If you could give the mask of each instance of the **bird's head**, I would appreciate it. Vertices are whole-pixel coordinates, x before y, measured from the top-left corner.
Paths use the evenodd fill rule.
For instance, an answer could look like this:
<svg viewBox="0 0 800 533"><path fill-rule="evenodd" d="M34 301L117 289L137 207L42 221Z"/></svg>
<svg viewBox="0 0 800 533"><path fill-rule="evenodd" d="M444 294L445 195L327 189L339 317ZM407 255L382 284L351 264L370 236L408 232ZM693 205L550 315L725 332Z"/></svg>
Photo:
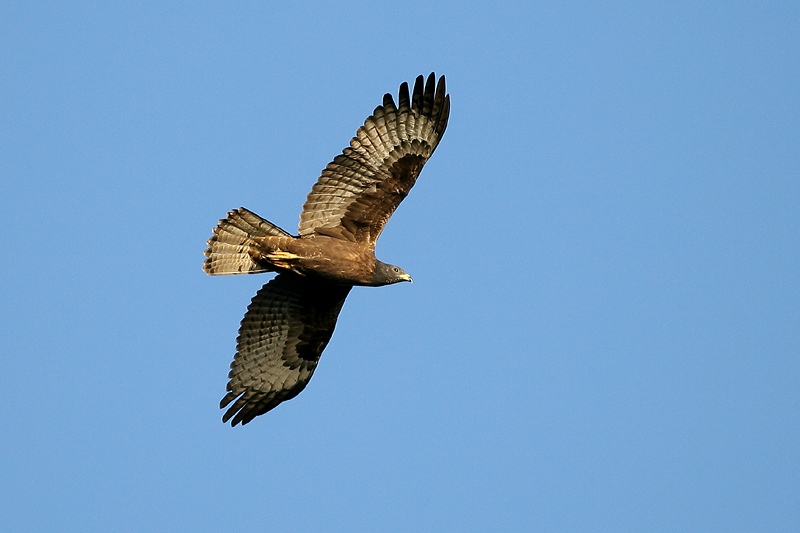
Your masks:
<svg viewBox="0 0 800 533"><path fill-rule="evenodd" d="M397 266L388 264L378 261L376 263L372 281L374 285L379 286L397 283L404 281L412 282L413 281L410 275L406 273L403 269Z"/></svg>

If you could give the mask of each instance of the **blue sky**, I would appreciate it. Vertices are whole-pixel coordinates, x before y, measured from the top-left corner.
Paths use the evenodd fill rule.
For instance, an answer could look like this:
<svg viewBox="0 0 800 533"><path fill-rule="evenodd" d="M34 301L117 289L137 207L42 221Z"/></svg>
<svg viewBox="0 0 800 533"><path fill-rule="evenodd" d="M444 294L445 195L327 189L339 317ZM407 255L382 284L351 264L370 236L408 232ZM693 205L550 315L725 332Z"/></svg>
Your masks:
<svg viewBox="0 0 800 533"><path fill-rule="evenodd" d="M10 530L537 531L794 531L800 519L800 103L800 10L795 3L482 3L413 1L398 4L348 3L68 3L6 2L0 10L0 204L6 226L0 271L0 423L0 521ZM209 278L201 270L205 240L226 210L243 205L293 232L306 194L326 163L340 151L385 93L432 70L446 75L453 108L445 139L378 242L378 257L407 269L416 283L352 291L314 379L301 395L243 428L223 425L219 408L239 321L250 299L269 276Z"/></svg>

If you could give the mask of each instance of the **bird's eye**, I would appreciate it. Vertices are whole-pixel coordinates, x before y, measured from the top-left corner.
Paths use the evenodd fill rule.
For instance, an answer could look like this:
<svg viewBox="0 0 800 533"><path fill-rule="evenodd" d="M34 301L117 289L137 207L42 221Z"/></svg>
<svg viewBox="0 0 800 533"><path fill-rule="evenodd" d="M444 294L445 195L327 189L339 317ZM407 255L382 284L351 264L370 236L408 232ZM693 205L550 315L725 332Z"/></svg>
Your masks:
<svg viewBox="0 0 800 533"><path fill-rule="evenodd" d="M394 267L394 272L399 273L400 269L398 267Z"/></svg>

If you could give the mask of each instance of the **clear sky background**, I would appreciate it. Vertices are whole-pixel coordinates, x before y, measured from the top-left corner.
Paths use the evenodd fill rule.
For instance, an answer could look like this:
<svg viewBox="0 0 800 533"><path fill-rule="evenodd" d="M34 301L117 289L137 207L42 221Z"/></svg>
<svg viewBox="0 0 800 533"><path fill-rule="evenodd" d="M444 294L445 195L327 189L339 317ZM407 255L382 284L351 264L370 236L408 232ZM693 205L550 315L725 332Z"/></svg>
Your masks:
<svg viewBox="0 0 800 533"><path fill-rule="evenodd" d="M797 2L402 2L357 2L3 3L0 15L0 208L4 225L0 267L0 521L8 531L237 531L796 531L800 520L800 13ZM239 322L251 297L270 275L211 279L200 271L206 242L217 219L243 205L292 232L311 184L388 92L430 70L446 74L453 105L447 134L410 195L391 220L376 250L382 260L404 266L416 283L352 291L315 376L303 394L243 428L223 425L219 408Z"/></svg>

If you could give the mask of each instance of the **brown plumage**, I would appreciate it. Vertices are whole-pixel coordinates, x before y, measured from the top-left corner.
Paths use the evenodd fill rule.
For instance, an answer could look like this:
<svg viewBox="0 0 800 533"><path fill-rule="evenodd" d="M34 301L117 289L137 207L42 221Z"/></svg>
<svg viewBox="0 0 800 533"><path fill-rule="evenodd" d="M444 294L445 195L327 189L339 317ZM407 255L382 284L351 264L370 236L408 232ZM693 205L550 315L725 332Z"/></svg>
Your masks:
<svg viewBox="0 0 800 533"><path fill-rule="evenodd" d="M220 408L228 407L222 421L244 424L300 393L309 381L332 334L344 300L354 285L379 286L412 280L401 268L378 261L374 254L375 244L389 218L414 185L422 168L439 143L447 125L450 104L443 76L438 80L432 72L425 81L422 75L416 79L412 95L406 82L401 85L397 106L389 93L357 132L349 146L326 167L309 194L301 212L298 236L293 236L243 207L232 211L214 230L205 253L204 271L212 276L278 271L277 276L261 288L253 299L241 323L235 355L229 375L228 392L221 402Z"/></svg>

